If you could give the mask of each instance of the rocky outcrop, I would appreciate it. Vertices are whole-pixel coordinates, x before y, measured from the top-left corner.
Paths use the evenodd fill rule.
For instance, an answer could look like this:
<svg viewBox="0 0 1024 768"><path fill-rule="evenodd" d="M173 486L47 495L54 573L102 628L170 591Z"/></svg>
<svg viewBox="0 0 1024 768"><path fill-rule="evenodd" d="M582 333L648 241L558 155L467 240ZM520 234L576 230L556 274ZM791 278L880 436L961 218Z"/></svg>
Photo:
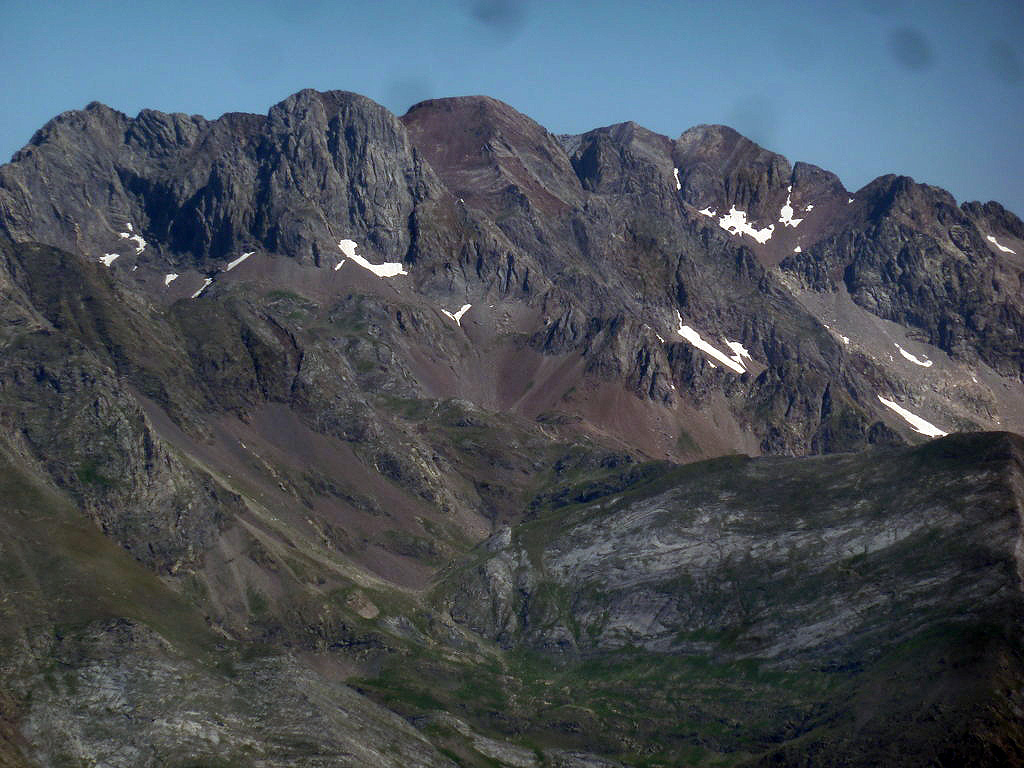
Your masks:
<svg viewBox="0 0 1024 768"><path fill-rule="evenodd" d="M934 619L993 615L1017 601L1015 548L1019 533L1022 444L1014 436L998 434L950 437L911 451L890 449L815 459L721 459L676 470L665 467L650 480L609 489L578 506L554 503L548 521L543 515L514 531L506 529L481 546L489 553L479 567L465 571L451 591L452 610L479 631L504 642L549 647L553 635L568 641L565 651L612 650L628 644L659 651L688 649L679 632L726 632L742 624L743 632L732 637L739 653L777 659L797 659L825 651L835 659L839 647L870 654L875 631L897 636L919 630L920 613L935 611ZM845 560L864 564L857 572L866 579L868 570L902 579L899 568L923 568L897 590L877 584L862 592L863 580L853 579L850 595L813 586L820 579L824 583ZM949 556L908 561L918 539L949 547ZM948 493L958 483L989 495L987 504L964 506L961 494ZM567 604L536 607L544 586L567 591ZM880 610L900 626L858 626L859 618ZM976 550L993 566L983 574L969 566ZM786 596L784 582L805 596ZM832 623L820 626L814 617L834 616ZM992 472L1001 479L989 486Z"/></svg>
<svg viewBox="0 0 1024 768"><path fill-rule="evenodd" d="M480 208L493 218L515 207L517 197L526 198L532 207L545 214L564 212L580 200L580 191L563 150L555 137L534 121L501 102L484 95L426 101L415 105L400 119L409 133L410 141L435 169L441 169L446 186L468 206Z"/></svg>
<svg viewBox="0 0 1024 768"><path fill-rule="evenodd" d="M45 468L60 486L69 490L102 530L144 563L163 573L196 563L216 537L218 530L241 506L241 499L219 488L211 479L186 464L164 444L137 403L119 380L95 361L88 352L43 334L6 348L0 371L0 388L13 394L5 402L4 428L17 446Z"/></svg>
<svg viewBox="0 0 1024 768"><path fill-rule="evenodd" d="M43 469L59 487L66 489L107 534L148 566L165 573L196 563L212 543L222 525L243 506L240 498L220 488L211 478L185 462L165 445L111 361L116 358L131 368L124 345L134 340L129 329L113 327L118 313L94 312L93 301L114 295L88 279L75 280L91 270L90 265L68 265L61 254L45 248L24 248L7 244L6 253L18 291L38 308L35 323L8 326L18 331L4 345L0 369L0 390L5 394L0 419L12 447L26 459ZM53 303L45 299L37 281L52 280L49 291L62 280L75 287ZM55 279L47 265L67 266Z"/></svg>
<svg viewBox="0 0 1024 768"><path fill-rule="evenodd" d="M727 126L715 125L702 125L684 132L674 144L674 158L679 169L682 196L695 207L724 208L727 203L747 212L752 219L769 216L782 205L776 205L779 191L790 181L792 169L788 161L780 155L767 151Z"/></svg>
<svg viewBox="0 0 1024 768"><path fill-rule="evenodd" d="M290 657L269 657L211 669L196 660L179 657L165 640L140 624L116 621L91 627L79 637L60 638L50 653L63 674L48 685L42 680L30 681L36 694L21 729L32 745L30 756L45 765L97 759L111 766L158 766L181 763L243 763L261 766L414 766L425 768L455 765L402 719L360 696L346 686L321 677Z"/></svg>
<svg viewBox="0 0 1024 768"><path fill-rule="evenodd" d="M430 172L419 163L399 122L388 112L365 97L343 92L318 93L307 89L274 106L266 116L228 114L215 121L145 110L133 119L97 103L53 119L0 172L0 226L15 240L40 242L97 256L109 251L129 252L135 245L120 233L139 234L146 243L138 258L159 268L193 266L209 272L242 252L257 248L286 253L304 262L333 267L339 256L337 241L343 238L357 239L373 252L404 257L414 245L410 224L426 215L419 207L444 194Z"/></svg>
<svg viewBox="0 0 1024 768"><path fill-rule="evenodd" d="M878 316L914 329L929 343L966 362L982 361L1004 376L1019 381L1024 369L1020 340L1024 305L1019 298L1023 264L999 242L1020 237L1021 221L997 205L966 204L960 208L945 190L915 183L907 177L888 176L880 178L856 194L865 212L850 226L800 254L790 255L781 266L817 291L834 291L841 285L856 303Z"/></svg>

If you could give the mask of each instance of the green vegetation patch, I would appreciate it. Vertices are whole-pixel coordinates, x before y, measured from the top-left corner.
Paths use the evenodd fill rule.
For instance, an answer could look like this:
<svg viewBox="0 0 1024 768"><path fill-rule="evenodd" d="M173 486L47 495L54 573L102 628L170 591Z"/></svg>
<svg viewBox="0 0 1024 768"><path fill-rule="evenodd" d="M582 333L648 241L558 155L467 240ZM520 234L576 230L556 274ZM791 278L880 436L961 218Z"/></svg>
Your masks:
<svg viewBox="0 0 1024 768"><path fill-rule="evenodd" d="M834 700L847 696L848 677L812 669L781 670L755 659L718 660L708 655L661 654L630 647L581 659L562 658L525 650L510 651L493 660L461 663L456 658L419 651L412 657L387 662L376 677L356 680L356 688L409 718L445 710L465 720L479 733L528 747L593 750L632 765L680 764L733 765L770 749L780 741L812 730L826 722Z"/></svg>

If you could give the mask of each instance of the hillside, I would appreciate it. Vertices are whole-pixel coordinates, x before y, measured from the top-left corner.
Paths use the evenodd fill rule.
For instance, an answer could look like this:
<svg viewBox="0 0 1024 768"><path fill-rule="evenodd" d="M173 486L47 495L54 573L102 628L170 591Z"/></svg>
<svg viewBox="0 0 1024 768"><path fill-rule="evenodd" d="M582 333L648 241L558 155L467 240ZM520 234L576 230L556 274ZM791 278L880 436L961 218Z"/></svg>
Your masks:
<svg viewBox="0 0 1024 768"><path fill-rule="evenodd" d="M4 637L0 682L0 765L857 765L1012 764L1020 761L1021 454L1024 403L1024 223L996 203L958 205L946 191L887 175L852 193L831 172L773 154L723 126L696 126L674 140L629 123L558 137L507 105L483 96L421 102L400 118L358 94L305 90L258 115L227 114L216 120L145 110L133 119L98 103L53 118L0 172L0 438Z"/></svg>

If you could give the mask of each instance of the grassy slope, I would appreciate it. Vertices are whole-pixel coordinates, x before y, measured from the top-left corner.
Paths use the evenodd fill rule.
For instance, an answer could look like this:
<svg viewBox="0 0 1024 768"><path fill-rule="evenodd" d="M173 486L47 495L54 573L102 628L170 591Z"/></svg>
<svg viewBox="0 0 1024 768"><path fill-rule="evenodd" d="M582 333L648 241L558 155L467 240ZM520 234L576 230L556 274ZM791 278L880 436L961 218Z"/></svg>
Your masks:
<svg viewBox="0 0 1024 768"><path fill-rule="evenodd" d="M94 623L117 618L130 618L150 627L169 642L176 653L215 665L224 653L217 648L217 640L195 610L76 511L68 499L34 476L6 447L0 446L0 593L0 658L4 659L3 677L30 675L39 670L47 676L58 672L47 659L48 638L78 633ZM0 703L4 704L0 724L0 765L19 765L17 725L19 701L4 690L15 681L0 681Z"/></svg>
<svg viewBox="0 0 1024 768"><path fill-rule="evenodd" d="M77 513L65 497L29 473L6 451L0 451L0 527L4 543L5 620L0 627L0 639L9 644L40 628L50 626L67 631L106 618L129 617L146 624L180 648L181 652L198 653L209 651L215 644L202 619L152 572L144 568L100 532L93 523Z"/></svg>

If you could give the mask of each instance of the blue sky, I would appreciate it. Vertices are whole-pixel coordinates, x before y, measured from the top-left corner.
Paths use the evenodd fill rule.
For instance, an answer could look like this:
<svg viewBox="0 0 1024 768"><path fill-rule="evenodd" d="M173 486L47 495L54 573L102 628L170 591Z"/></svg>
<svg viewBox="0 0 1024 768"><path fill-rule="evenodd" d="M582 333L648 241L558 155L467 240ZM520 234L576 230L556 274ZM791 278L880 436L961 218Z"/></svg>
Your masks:
<svg viewBox="0 0 1024 768"><path fill-rule="evenodd" d="M574 133L628 119L673 137L696 123L725 123L792 160L805 160L832 170L853 190L884 173L900 173L949 189L959 201L995 199L1024 216L1024 4L1018 0L947 1L853 0L848 3L751 1L691 2L591 2L523 0L353 1L310 0L75 2L0 0L0 158L7 160L50 116L98 100L134 116L143 107L216 116L228 111L260 112L302 87L355 90L400 113L422 98L483 93L502 99L556 133Z"/></svg>

